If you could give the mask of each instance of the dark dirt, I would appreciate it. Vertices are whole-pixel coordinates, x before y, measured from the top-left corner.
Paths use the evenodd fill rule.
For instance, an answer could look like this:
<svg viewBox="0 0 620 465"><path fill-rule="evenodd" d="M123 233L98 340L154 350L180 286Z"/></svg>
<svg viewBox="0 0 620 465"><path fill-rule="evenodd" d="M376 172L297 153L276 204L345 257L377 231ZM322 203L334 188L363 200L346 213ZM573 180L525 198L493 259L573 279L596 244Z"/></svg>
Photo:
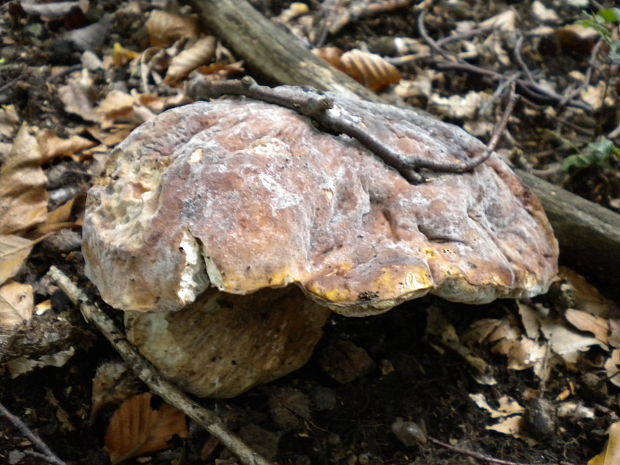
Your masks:
<svg viewBox="0 0 620 465"><path fill-rule="evenodd" d="M498 385L486 387L475 382L467 362L426 333L426 308L438 305L460 335L476 320L519 315L514 302L504 301L484 306L455 305L429 297L399 307L378 317L358 319L333 318L313 358L304 368L284 378L228 401L206 402L255 447L282 465L330 464L453 465L484 463L432 443L405 446L390 430L397 418L421 424L431 438L494 457L521 463L581 465L601 451L609 424L618 419L618 388L605 381L605 374L599 371L601 355L593 348L577 365L557 366L544 386L531 370L507 370L505 357L491 353L486 346L475 348L476 354L491 364ZM99 364L119 358L104 339L84 324L76 309L60 294L52 296L53 311L61 315L71 313L83 332L74 357L62 368L45 367L13 380L5 373L0 379L0 401L39 435L57 455L70 464L95 465L109 463L102 444L111 408L106 410L93 425L89 423L92 379ZM65 111L56 94L55 84L67 77L61 73L49 80L50 65L78 66L81 54L62 39L62 33L72 26L66 21L45 22L24 17L14 1L0 6L0 23L11 43L5 40L0 55L5 61L0 71L0 102L17 106L21 120L63 135L66 128L83 125L82 119ZM590 114L563 107L551 118L543 110L548 103L541 99L529 106L520 102L509 125L512 147L522 149L528 167L547 173L547 178L581 195L620 212L620 206L611 201L620 197L619 163L567 173L556 167L565 157L618 125L616 113L608 108ZM386 36L419 37L416 22L418 14L411 9L358 20L325 42L348 50L366 43L371 50ZM449 34L461 19L480 21L510 7L517 9L524 29L534 25L528 2L438 2L427 24L428 33L437 39ZM586 72L589 52L568 51L553 37L531 43L524 54L531 68L563 87L566 73L575 69ZM471 401L468 394L482 392L490 400L508 394L527 407L530 420L525 433L539 441L536 445L485 429L491 422L490 416ZM366 375L342 385L327 375L320 355L337 341L348 341L367 352L374 364ZM172 449L150 456L149 464L234 463L220 445L204 462L199 456L207 435L193 426L188 441L175 440ZM39 246L34 250L26 270L19 277L25 282L36 282L53 263L61 266L70 276L83 282L80 252L62 253ZM485 89L492 93L498 84L477 75L446 71L434 84L434 91L446 96ZM576 401L595 410L595 419L545 416L541 403L558 407L558 396L569 387ZM32 444L0 416L0 463L14 463L16 451L32 450ZM131 39L124 39L124 47L139 42L141 17L123 17L115 24L105 43L108 47L131 29ZM121 6L123 1L106 1L92 7L91 18L70 18L80 26ZM560 9L563 24L570 24L581 16L578 9ZM420 68L433 63L419 63L400 68L411 79ZM24 465L48 463L40 458L26 455L17 463ZM265 10L276 14L286 5L266 1ZM408 102L432 112L423 96ZM527 403L527 392L538 391L541 401ZM110 91L105 76L100 75L101 93ZM618 75L600 74L595 79L612 79L618 86ZM48 297L42 289L37 298L39 302ZM537 300L554 308L546 296ZM126 463L146 463L136 458ZM613 68L600 73L618 73Z"/></svg>

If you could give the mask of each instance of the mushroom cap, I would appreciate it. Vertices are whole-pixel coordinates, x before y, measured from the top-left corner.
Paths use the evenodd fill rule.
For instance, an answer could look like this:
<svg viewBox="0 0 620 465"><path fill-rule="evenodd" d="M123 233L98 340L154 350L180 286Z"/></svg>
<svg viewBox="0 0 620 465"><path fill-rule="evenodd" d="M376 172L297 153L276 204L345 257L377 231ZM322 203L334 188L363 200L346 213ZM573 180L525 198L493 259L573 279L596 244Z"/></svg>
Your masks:
<svg viewBox="0 0 620 465"><path fill-rule="evenodd" d="M305 117L283 107L242 98L227 98L170 109L136 129L112 154L103 177L89 190L83 235L86 272L110 306L136 311L181 309L210 286L231 294L249 294L264 288L296 285L317 302L342 314L357 316L380 313L404 301L430 293L456 302L485 303L498 298L531 296L545 292L557 271L558 245L540 203L496 154L472 171L464 174L432 174L429 182L413 185L350 137L322 132ZM411 110L335 97L335 107L329 111L347 113L379 140L405 155L457 162L486 149L482 143L459 128Z"/></svg>

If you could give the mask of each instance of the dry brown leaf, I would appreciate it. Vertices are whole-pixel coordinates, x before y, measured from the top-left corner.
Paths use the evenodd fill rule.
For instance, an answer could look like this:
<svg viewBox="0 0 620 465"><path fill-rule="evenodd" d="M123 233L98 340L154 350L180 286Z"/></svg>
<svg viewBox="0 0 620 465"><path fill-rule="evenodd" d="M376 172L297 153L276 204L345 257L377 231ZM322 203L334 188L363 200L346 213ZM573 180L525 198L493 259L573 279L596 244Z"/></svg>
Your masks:
<svg viewBox="0 0 620 465"><path fill-rule="evenodd" d="M71 346L68 348L55 353L42 355L39 358L33 359L26 356L12 359L6 362L5 365L12 379L31 372L37 368L50 367L63 367L75 354L75 348Z"/></svg>
<svg viewBox="0 0 620 465"><path fill-rule="evenodd" d="M50 130L45 130L36 137L40 145L44 161L48 161L59 156L75 154L94 146L96 143L83 137L76 135L71 136L69 139L62 139Z"/></svg>
<svg viewBox="0 0 620 465"><path fill-rule="evenodd" d="M541 318L541 331L547 339L552 350L561 357L566 363L576 363L579 353L588 351L591 347L596 345L606 350L607 346L595 338L583 335L571 330L565 326L564 322Z"/></svg>
<svg viewBox="0 0 620 465"><path fill-rule="evenodd" d="M520 432L523 419L521 415L515 415L503 419L497 423L493 425L487 426L486 429L500 433L513 436L518 437Z"/></svg>
<svg viewBox="0 0 620 465"><path fill-rule="evenodd" d="M204 75L216 75L223 78L236 74L244 73L243 61L238 61L233 63L214 63L210 65L206 66L202 66L196 69L196 71Z"/></svg>
<svg viewBox="0 0 620 465"><path fill-rule="evenodd" d="M183 16L161 11L153 11L150 15L145 25L148 32L151 46L156 47L168 47L177 40L182 38L189 39L194 39L198 37L200 33L200 25L198 19L193 16Z"/></svg>
<svg viewBox="0 0 620 465"><path fill-rule="evenodd" d="M493 99L493 95L485 92L478 92L470 91L465 96L455 95L448 97L443 97L436 93L432 94L429 100L430 104L437 113L448 118L469 119L475 118L479 112L480 108L491 103Z"/></svg>
<svg viewBox="0 0 620 465"><path fill-rule="evenodd" d="M501 418L523 413L525 409L514 399L507 396L503 396L498 400L499 406L497 409L491 407L487 402L482 392L477 394L469 394L469 396L479 408L485 410L490 414L492 418Z"/></svg>
<svg viewBox="0 0 620 465"><path fill-rule="evenodd" d="M401 75L397 68L392 65L378 55L356 49L343 53L339 49L332 47L322 49L315 49L313 53L331 65L342 71L351 77L375 92L378 92L389 85L398 83L401 79Z"/></svg>
<svg viewBox="0 0 620 465"><path fill-rule="evenodd" d="M342 50L336 47L324 47L322 48L313 49L312 52L315 55L328 63L332 66L344 72L343 66L340 58L344 52Z"/></svg>
<svg viewBox="0 0 620 465"><path fill-rule="evenodd" d="M153 105L157 98L149 100L144 95L138 94L130 94L117 90L113 90L101 101L97 108L96 112L100 117L102 129L108 129L118 123L126 123L131 129L156 116L148 107L142 104L143 100Z"/></svg>
<svg viewBox="0 0 620 465"><path fill-rule="evenodd" d="M610 309L614 307L614 303L601 295L597 288L590 284L585 277L566 267L560 267L560 277L566 281L570 287L569 290L570 297L574 300L574 305L577 309L585 311L593 315L601 317L605 317L609 314Z"/></svg>
<svg viewBox="0 0 620 465"><path fill-rule="evenodd" d="M111 404L118 404L137 393L140 383L131 370L122 362L107 362L98 367L92 385L91 408L90 420L93 421L104 406Z"/></svg>
<svg viewBox="0 0 620 465"><path fill-rule="evenodd" d="M615 422L608 428L609 439L602 453L588 461L588 465L618 465L620 462L620 422Z"/></svg>
<svg viewBox="0 0 620 465"><path fill-rule="evenodd" d="M14 105L6 105L1 107L0 108L0 138L4 138L9 139L14 136L18 126L19 122L19 116L18 116Z"/></svg>
<svg viewBox="0 0 620 465"><path fill-rule="evenodd" d="M15 282L10 282L0 287L0 327L9 328L28 320L32 317L32 313L34 304L34 298L32 286Z"/></svg>
<svg viewBox="0 0 620 465"><path fill-rule="evenodd" d="M75 207L79 205L83 205L85 200L85 194L81 193L83 194L79 194L68 201L54 210L48 213L46 220L42 225L52 225L60 223L64 223L69 222L73 213Z"/></svg>
<svg viewBox="0 0 620 465"><path fill-rule="evenodd" d="M609 339L609 344L616 348L620 347L620 319L616 318L610 318L609 323L610 331L608 339Z"/></svg>
<svg viewBox="0 0 620 465"><path fill-rule="evenodd" d="M42 17L51 20L61 19L70 14L76 9L80 9L84 12L82 1L62 1L50 3L46 2L37 2L22 0L20 4L25 13L29 15Z"/></svg>
<svg viewBox="0 0 620 465"><path fill-rule="evenodd" d="M540 335L540 330L539 315L536 309L524 303L518 302L519 314L520 314L522 323L525 330L526 335L531 339L537 339Z"/></svg>
<svg viewBox="0 0 620 465"><path fill-rule="evenodd" d="M10 234L27 229L45 220L47 213L48 194L46 188L47 179L41 168L42 156L39 145L35 137L30 134L27 125L23 125L18 132L8 157L0 168L0 234Z"/></svg>
<svg viewBox="0 0 620 465"><path fill-rule="evenodd" d="M185 439L188 435L186 421L183 413L177 409L162 402L150 393L145 393L133 397L124 402L111 418L105 438L105 443L111 462L115 464L127 459L144 455L167 448L169 440L175 435Z"/></svg>
<svg viewBox="0 0 620 465"><path fill-rule="evenodd" d="M611 353L609 357L605 362L604 366L608 377L611 382L615 385L620 387L620 349L614 349Z"/></svg>
<svg viewBox="0 0 620 465"><path fill-rule="evenodd" d="M468 332L461 337L461 341L466 344L482 344L483 342L487 342L487 338L499 327L503 320L495 319L480 319L472 324Z"/></svg>
<svg viewBox="0 0 620 465"><path fill-rule="evenodd" d="M306 3L298 2L292 2L288 8L282 10L282 12L278 16L273 18L273 20L279 22L283 23L287 23L292 20L301 16L306 15L310 13L310 9Z"/></svg>
<svg viewBox="0 0 620 465"><path fill-rule="evenodd" d="M140 54L131 50L123 48L119 43L114 43L113 51L112 56L112 61L115 66L119 68L125 66L129 62L134 59L140 57Z"/></svg>
<svg viewBox="0 0 620 465"><path fill-rule="evenodd" d="M93 80L87 72L76 74L75 72L68 80L68 84L63 86L58 86L58 95L64 106L65 111L75 114L88 121L95 122L99 122L100 118L95 109L91 97L93 90Z"/></svg>
<svg viewBox="0 0 620 465"><path fill-rule="evenodd" d="M28 257L33 247L33 241L31 241L15 235L0 235L0 285L16 275L19 270Z"/></svg>
<svg viewBox="0 0 620 465"><path fill-rule="evenodd" d="M590 332L600 341L605 344L608 344L609 330L609 323L607 319L595 316L587 312L573 309L566 309L565 317L573 326L582 331Z"/></svg>
<svg viewBox="0 0 620 465"><path fill-rule="evenodd" d="M198 40L171 60L164 82L170 84L174 83L182 79L199 66L208 64L215 55L217 41L214 36L207 36Z"/></svg>
<svg viewBox="0 0 620 465"><path fill-rule="evenodd" d="M112 147L123 141L129 134L132 128L125 125L114 125L105 130L97 126L95 126L88 128L88 132L102 144L108 147ZM85 152L88 153L95 152L95 153L107 151L100 146L96 146L92 149Z"/></svg>
<svg viewBox="0 0 620 465"><path fill-rule="evenodd" d="M498 14L487 19L479 24L480 27L492 27L502 31L510 32L515 31L518 19L516 11L512 9L508 9L499 14Z"/></svg>

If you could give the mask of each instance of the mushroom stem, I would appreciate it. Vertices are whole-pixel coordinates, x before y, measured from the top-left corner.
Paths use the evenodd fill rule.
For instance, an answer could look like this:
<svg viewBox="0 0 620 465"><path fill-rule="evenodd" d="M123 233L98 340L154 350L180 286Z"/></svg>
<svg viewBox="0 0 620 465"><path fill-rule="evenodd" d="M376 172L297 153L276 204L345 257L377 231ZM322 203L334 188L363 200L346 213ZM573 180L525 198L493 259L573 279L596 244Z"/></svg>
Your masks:
<svg viewBox="0 0 620 465"><path fill-rule="evenodd" d="M246 465L274 465L249 447L236 435L228 429L215 412L201 406L179 390L172 384L164 379L138 352L127 340L114 324L111 319L76 286L61 270L52 265L48 273L50 277L70 299L75 305L79 305L80 310L85 319L90 322L103 334L140 379L148 386L151 391L163 398L166 402L182 411L216 438Z"/></svg>

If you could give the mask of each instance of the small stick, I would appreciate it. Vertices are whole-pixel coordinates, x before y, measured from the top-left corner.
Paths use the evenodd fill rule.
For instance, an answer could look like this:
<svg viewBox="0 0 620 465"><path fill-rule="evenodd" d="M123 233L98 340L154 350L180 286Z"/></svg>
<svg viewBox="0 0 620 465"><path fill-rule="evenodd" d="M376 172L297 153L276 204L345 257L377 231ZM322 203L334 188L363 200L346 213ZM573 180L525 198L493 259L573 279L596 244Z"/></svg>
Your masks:
<svg viewBox="0 0 620 465"><path fill-rule="evenodd" d="M500 465L529 465L526 464L500 459L466 449L455 446L449 444L431 437L427 436L428 441L432 443L453 451L462 455L466 455L482 461L493 463Z"/></svg>
<svg viewBox="0 0 620 465"><path fill-rule="evenodd" d="M237 436L227 428L215 412L203 407L162 377L151 364L144 359L135 348L116 327L110 318L94 303L58 268L51 266L48 275L71 300L75 305L79 305L80 310L85 319L93 324L107 339L136 374L151 390L170 404L182 411L215 437L246 465L273 465L268 461L250 448Z"/></svg>
<svg viewBox="0 0 620 465"><path fill-rule="evenodd" d="M455 69L478 74L488 77L495 80L504 80L504 74L477 66L457 58L440 47L438 43L428 33L424 24L425 13L423 10L418 17L418 29L421 37L427 42L431 49L447 60L446 62L437 62L436 65L439 69ZM523 79L517 79L516 82L520 89L531 97L564 104L587 111L592 109L588 106L572 99L566 102L565 97L541 86L535 82Z"/></svg>
<svg viewBox="0 0 620 465"><path fill-rule="evenodd" d="M219 82L213 82L205 80L195 81L190 92L196 98L216 98L226 95L237 95L271 103L290 109L313 120L327 131L338 134L345 134L355 139L381 159L384 163L398 171L403 177L413 184L421 183L425 179L416 171L422 169L438 172L460 174L470 171L487 160L491 153L486 151L482 155L455 162L440 162L419 157L410 156L396 152L376 138L356 122L354 116L345 112L340 108L336 111L329 111L337 108L337 96L325 95L310 89L286 86L273 88L257 85L251 77L247 76L240 80L230 80Z"/></svg>
<svg viewBox="0 0 620 465"><path fill-rule="evenodd" d="M38 448L43 454L42 458L45 458L47 461L56 465L68 465L64 461L57 457L49 448L35 433L30 430L26 424L21 421L18 417L14 415L0 402L0 413L9 420L10 423L14 426ZM32 455L38 455L37 453Z"/></svg>
<svg viewBox="0 0 620 465"><path fill-rule="evenodd" d="M483 155L489 156L493 152L497 146L502 135L506 128L508 120L514 109L515 104L517 99L516 92L516 85L514 81L511 83L511 87L508 104L505 109L499 122L493 131L492 136Z"/></svg>

